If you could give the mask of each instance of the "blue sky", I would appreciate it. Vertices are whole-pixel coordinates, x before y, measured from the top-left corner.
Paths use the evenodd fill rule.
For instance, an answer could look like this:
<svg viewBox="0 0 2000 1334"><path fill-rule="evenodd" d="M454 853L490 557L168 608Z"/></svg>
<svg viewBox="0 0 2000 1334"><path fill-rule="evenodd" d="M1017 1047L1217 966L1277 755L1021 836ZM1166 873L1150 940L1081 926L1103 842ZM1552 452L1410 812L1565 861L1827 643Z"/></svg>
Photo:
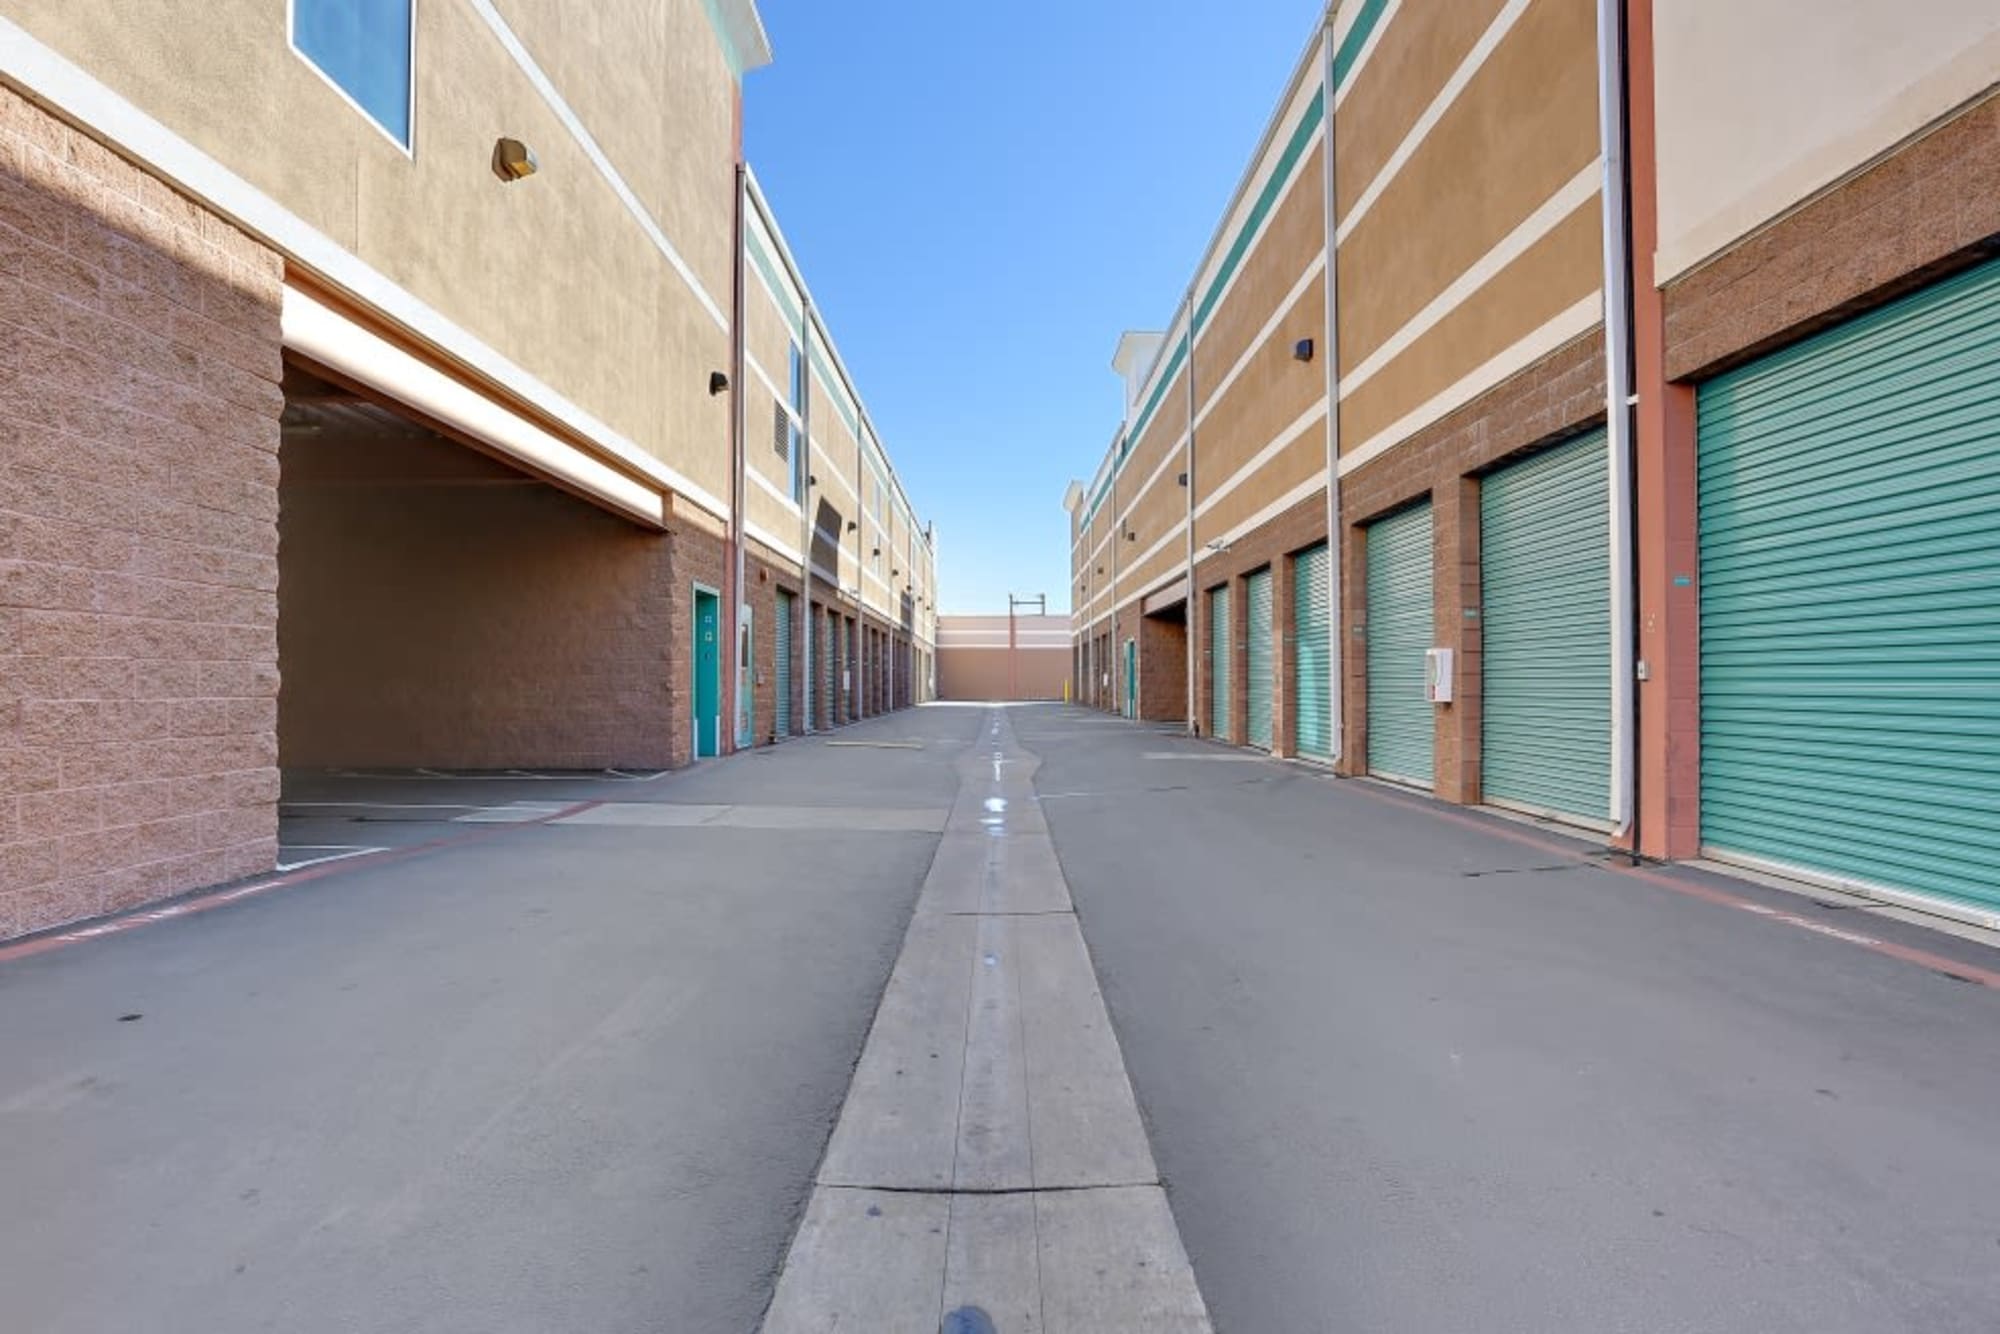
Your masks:
<svg viewBox="0 0 2000 1334"><path fill-rule="evenodd" d="M938 524L942 608L948 613L1005 610L1007 593L1049 595L1052 610L1068 608L1068 530L1061 496L1070 478L1089 479L1121 418L1121 385L1108 365L1120 331L1165 326L1324 7L1320 0L1024 0L989 5L943 0L761 0L777 60L745 78L746 150L919 515Z"/></svg>

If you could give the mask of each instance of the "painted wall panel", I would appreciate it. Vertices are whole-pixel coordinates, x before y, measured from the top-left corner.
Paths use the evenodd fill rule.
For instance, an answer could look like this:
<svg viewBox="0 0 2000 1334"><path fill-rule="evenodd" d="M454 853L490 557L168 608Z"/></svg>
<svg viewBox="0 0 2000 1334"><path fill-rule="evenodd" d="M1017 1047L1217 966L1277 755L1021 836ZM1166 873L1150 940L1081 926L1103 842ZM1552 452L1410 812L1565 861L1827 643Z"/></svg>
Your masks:
<svg viewBox="0 0 2000 1334"><path fill-rule="evenodd" d="M1819 191L2000 81L2000 9L1989 0L1922 0L1915 5L1843 4L1832 22L1823 0L1679 0L1655 8L1659 206L1658 278L1663 283Z"/></svg>

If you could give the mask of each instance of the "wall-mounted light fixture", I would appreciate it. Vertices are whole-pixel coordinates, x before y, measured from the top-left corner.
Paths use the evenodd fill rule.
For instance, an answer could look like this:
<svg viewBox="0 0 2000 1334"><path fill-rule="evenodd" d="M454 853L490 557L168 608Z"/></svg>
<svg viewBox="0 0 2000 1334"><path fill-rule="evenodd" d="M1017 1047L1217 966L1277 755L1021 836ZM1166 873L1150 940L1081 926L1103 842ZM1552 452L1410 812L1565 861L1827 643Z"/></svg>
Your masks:
<svg viewBox="0 0 2000 1334"><path fill-rule="evenodd" d="M728 375L721 371L712 371L709 378L708 389L711 396L716 396L728 390L730 383Z"/></svg>
<svg viewBox="0 0 2000 1334"><path fill-rule="evenodd" d="M491 162L492 170L501 181L509 183L534 175L538 168L537 160L531 149L518 139L503 137L496 142Z"/></svg>
<svg viewBox="0 0 2000 1334"><path fill-rule="evenodd" d="M1314 339L1309 338L1298 340L1294 347L1293 353L1295 360L1302 362L1309 362L1313 360L1315 353Z"/></svg>
<svg viewBox="0 0 2000 1334"><path fill-rule="evenodd" d="M877 546L871 550L871 557L879 557L881 554L881 548Z"/></svg>
<svg viewBox="0 0 2000 1334"><path fill-rule="evenodd" d="M1220 553L1229 550L1232 544L1218 537L1206 543L1206 548L1212 552Z"/></svg>
<svg viewBox="0 0 2000 1334"><path fill-rule="evenodd" d="M858 527L858 522L851 519L846 522L846 531L851 532L856 531Z"/></svg>
<svg viewBox="0 0 2000 1334"><path fill-rule="evenodd" d="M816 487L818 485L818 481L816 475L808 474L807 481L808 486Z"/></svg>
<svg viewBox="0 0 2000 1334"><path fill-rule="evenodd" d="M1189 474L1185 471L1177 473L1177 484L1185 489L1189 484Z"/></svg>

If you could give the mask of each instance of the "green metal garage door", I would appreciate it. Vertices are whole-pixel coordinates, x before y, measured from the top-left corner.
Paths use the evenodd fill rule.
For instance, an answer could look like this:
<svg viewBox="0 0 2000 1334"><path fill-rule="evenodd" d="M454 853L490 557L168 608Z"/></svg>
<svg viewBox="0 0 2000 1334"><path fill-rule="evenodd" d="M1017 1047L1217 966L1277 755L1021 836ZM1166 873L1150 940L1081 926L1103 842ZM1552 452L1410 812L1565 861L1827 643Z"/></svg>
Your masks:
<svg viewBox="0 0 2000 1334"><path fill-rule="evenodd" d="M1481 484L1482 656L1482 789L1489 801L1601 823L1609 817L1611 721L1607 437L1600 431L1493 473Z"/></svg>
<svg viewBox="0 0 2000 1334"><path fill-rule="evenodd" d="M1432 510L1426 503L1371 525L1367 531L1367 761L1370 772L1428 786L1433 780L1433 706L1426 699L1426 653L1433 641Z"/></svg>
<svg viewBox="0 0 2000 1334"><path fill-rule="evenodd" d="M1701 585L1701 837L1712 849L2000 909L2000 264L1987 264L1700 387L1698 403Z"/></svg>
<svg viewBox="0 0 2000 1334"><path fill-rule="evenodd" d="M791 695L794 598L787 592L777 591L775 626L774 714L776 734L781 737L790 735L792 719Z"/></svg>
<svg viewBox="0 0 2000 1334"><path fill-rule="evenodd" d="M1211 590L1209 597L1209 619L1211 690L1210 736L1227 739L1229 732L1231 663L1230 658L1229 627L1230 614L1228 585Z"/></svg>
<svg viewBox="0 0 2000 1334"><path fill-rule="evenodd" d="M1272 745L1273 683L1273 619L1271 571L1267 568L1250 575L1246 581L1247 609L1246 692L1248 741L1251 745L1268 750Z"/></svg>
<svg viewBox="0 0 2000 1334"><path fill-rule="evenodd" d="M1293 563L1294 657L1297 701L1294 720L1296 749L1301 755L1325 759L1332 756L1330 625L1330 561L1328 545L1321 544L1298 554Z"/></svg>

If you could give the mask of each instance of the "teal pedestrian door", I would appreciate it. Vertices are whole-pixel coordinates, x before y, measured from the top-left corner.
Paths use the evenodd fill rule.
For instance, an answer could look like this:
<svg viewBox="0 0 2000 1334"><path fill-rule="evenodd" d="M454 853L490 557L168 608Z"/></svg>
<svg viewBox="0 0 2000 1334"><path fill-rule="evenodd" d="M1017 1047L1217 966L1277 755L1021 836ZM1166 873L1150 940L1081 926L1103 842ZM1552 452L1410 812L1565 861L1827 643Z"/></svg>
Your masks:
<svg viewBox="0 0 2000 1334"><path fill-rule="evenodd" d="M694 684L691 722L694 736L694 752L697 757L711 757L720 754L721 700L719 597L713 592L698 589L694 593L693 675Z"/></svg>
<svg viewBox="0 0 2000 1334"><path fill-rule="evenodd" d="M1124 697L1124 716L1131 719L1136 719L1138 715L1138 672L1136 640L1128 638L1125 644L1124 663L1125 688Z"/></svg>
<svg viewBox="0 0 2000 1334"><path fill-rule="evenodd" d="M1246 671L1247 739L1250 745L1268 750L1272 747L1273 673L1272 572L1267 568L1250 574L1246 582L1247 639L1246 652Z"/></svg>
<svg viewBox="0 0 2000 1334"><path fill-rule="evenodd" d="M1973 269L1700 386L1697 409L1700 571L1701 842L1713 854L1770 863L1871 886L1930 895L1985 910L2000 909L2000 560L2000 261Z"/></svg>
<svg viewBox="0 0 2000 1334"><path fill-rule="evenodd" d="M1609 526L1606 435L1601 430L1493 473L1481 483L1482 795L1489 802L1592 824L1605 824L1610 814L1611 706Z"/></svg>
<svg viewBox="0 0 2000 1334"><path fill-rule="evenodd" d="M1372 774L1426 787L1433 783L1433 707L1426 698L1426 654L1433 640L1432 508L1426 503L1372 524L1366 533L1367 765Z"/></svg>
<svg viewBox="0 0 2000 1334"><path fill-rule="evenodd" d="M1209 597L1210 720L1209 729L1211 736L1223 739L1229 738L1231 662L1229 630L1230 614L1230 590L1226 584L1211 590Z"/></svg>
<svg viewBox="0 0 2000 1334"><path fill-rule="evenodd" d="M1332 749L1330 617L1331 607L1331 567L1329 546L1323 543L1297 554L1292 563L1294 624L1293 645L1296 702L1294 708L1294 745L1298 755L1325 760L1333 758Z"/></svg>
<svg viewBox="0 0 2000 1334"><path fill-rule="evenodd" d="M776 735L781 738L791 735L793 714L792 693L794 675L793 664L795 598L789 593L781 590L776 593L776 609L774 627L775 648L774 673L774 723Z"/></svg>

